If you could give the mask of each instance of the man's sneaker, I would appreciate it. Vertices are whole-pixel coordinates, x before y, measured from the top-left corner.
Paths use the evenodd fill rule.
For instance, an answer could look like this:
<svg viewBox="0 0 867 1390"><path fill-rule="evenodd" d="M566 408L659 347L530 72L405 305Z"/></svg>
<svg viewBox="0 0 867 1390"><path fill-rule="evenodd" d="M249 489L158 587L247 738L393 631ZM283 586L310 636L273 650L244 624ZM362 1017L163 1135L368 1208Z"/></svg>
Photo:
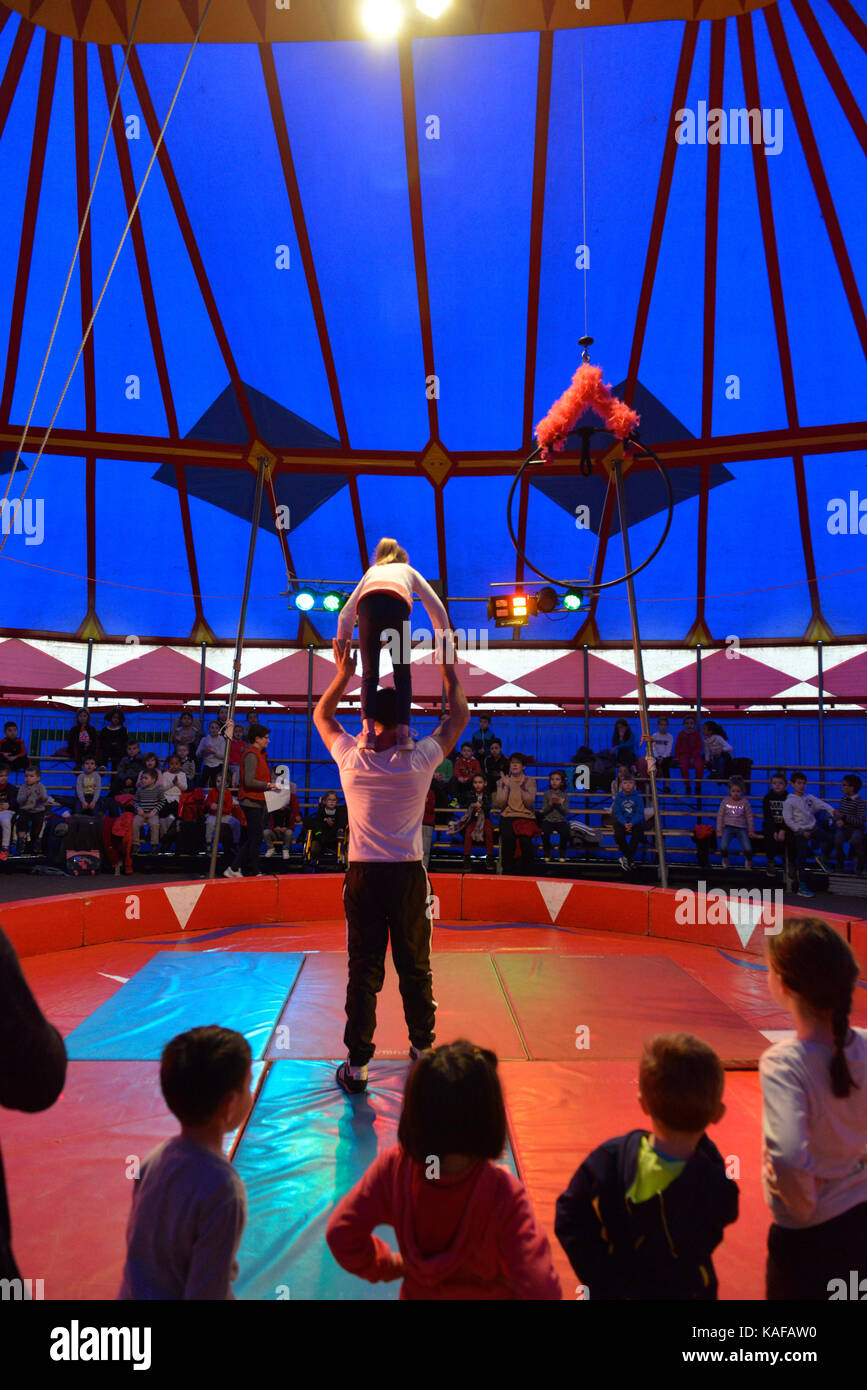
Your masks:
<svg viewBox="0 0 867 1390"><path fill-rule="evenodd" d="M266 852L264 856L267 860L275 856L275 850L273 846L270 846Z"/></svg>
<svg viewBox="0 0 867 1390"><path fill-rule="evenodd" d="M804 882L801 882L797 890L797 896L808 898L812 898L816 895L809 890Z"/></svg>
<svg viewBox="0 0 867 1390"><path fill-rule="evenodd" d="M729 869L729 860L727 856L723 856L721 860L721 867L726 870Z"/></svg>
<svg viewBox="0 0 867 1390"><path fill-rule="evenodd" d="M624 871L628 871L629 867L629 862L625 855L620 855L619 862L620 866Z"/></svg>
<svg viewBox="0 0 867 1390"><path fill-rule="evenodd" d="M358 1094L364 1092L367 1087L367 1066L359 1067L351 1067L348 1061L344 1061L334 1074L338 1085L348 1094Z"/></svg>
<svg viewBox="0 0 867 1390"><path fill-rule="evenodd" d="M282 851L282 858L285 860L289 860L290 856L290 851L288 847L284 847Z"/></svg>
<svg viewBox="0 0 867 1390"><path fill-rule="evenodd" d="M234 869L229 865L223 872L223 876L232 879L237 879L243 877L241 870Z"/></svg>

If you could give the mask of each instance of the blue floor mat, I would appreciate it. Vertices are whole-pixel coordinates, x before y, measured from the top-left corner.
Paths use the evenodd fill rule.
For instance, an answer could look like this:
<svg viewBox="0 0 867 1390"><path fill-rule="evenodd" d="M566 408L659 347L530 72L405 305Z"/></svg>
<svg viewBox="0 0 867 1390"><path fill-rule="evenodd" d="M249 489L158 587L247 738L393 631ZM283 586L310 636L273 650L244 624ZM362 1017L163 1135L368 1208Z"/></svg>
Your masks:
<svg viewBox="0 0 867 1390"><path fill-rule="evenodd" d="M392 1301L399 1297L400 1281L374 1284L345 1272L332 1257L324 1237L328 1218L342 1196L354 1186L380 1152L396 1143L404 1083L410 1063L372 1062L369 1067L369 1091L357 1097L347 1097L334 1083L335 1062L281 1061L272 1064L233 1160L247 1190L248 1218L238 1255L240 1274L234 1285L238 1299L248 1300ZM392 1249L397 1249L393 1228L384 1226L375 1231ZM516 1171L510 1150L502 1160L512 1173Z"/></svg>
<svg viewBox="0 0 867 1390"><path fill-rule="evenodd" d="M69 1058L75 1060L158 1060L165 1044L175 1035L194 1027L215 1023L242 1032L250 1044L254 1059L263 1057L270 1035L303 964L303 953L269 952L239 952L223 953L163 951L157 954L106 1002L64 1039Z"/></svg>

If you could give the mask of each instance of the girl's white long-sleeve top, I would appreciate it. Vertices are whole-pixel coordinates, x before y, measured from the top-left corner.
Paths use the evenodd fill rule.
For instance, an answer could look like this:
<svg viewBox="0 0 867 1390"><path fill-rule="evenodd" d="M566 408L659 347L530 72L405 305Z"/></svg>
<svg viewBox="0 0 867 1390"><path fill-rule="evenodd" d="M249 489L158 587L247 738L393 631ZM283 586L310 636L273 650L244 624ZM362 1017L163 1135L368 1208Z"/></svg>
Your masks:
<svg viewBox="0 0 867 1390"><path fill-rule="evenodd" d="M375 592L392 592L406 601L411 613L414 593L419 596L430 619L434 632L448 630L450 626L448 615L441 601L425 579L408 564L395 562L375 565L368 569L340 612L337 631L338 640L350 639L355 625L357 604L362 597Z"/></svg>

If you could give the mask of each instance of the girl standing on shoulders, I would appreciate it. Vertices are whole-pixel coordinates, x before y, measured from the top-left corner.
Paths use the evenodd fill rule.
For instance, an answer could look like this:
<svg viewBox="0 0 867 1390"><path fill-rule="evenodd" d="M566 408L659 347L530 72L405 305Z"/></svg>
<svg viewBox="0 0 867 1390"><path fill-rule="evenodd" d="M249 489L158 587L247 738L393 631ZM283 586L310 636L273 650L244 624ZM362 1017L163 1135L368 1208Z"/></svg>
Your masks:
<svg viewBox="0 0 867 1390"><path fill-rule="evenodd" d="M336 640L341 648L350 641L357 616L362 664L361 702L363 725L359 746L375 750L374 704L379 678L380 646L383 633L388 633L394 671L398 723L396 748L414 747L409 731L412 692L410 667L411 621L414 592L420 596L434 629L434 637L450 628L445 608L426 580L409 565L408 554L393 538L382 538L377 545L373 565L367 571L340 612Z"/></svg>

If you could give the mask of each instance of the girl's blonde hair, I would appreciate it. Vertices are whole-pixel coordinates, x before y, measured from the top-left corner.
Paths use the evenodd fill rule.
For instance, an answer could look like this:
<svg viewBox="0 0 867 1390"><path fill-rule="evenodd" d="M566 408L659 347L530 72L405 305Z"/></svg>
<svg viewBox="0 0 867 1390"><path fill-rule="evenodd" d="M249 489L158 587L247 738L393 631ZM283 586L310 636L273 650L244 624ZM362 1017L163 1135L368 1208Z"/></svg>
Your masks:
<svg viewBox="0 0 867 1390"><path fill-rule="evenodd" d="M374 565L389 563L408 563L408 555L405 549L399 545L395 539L383 537L379 542L376 548L374 559Z"/></svg>

